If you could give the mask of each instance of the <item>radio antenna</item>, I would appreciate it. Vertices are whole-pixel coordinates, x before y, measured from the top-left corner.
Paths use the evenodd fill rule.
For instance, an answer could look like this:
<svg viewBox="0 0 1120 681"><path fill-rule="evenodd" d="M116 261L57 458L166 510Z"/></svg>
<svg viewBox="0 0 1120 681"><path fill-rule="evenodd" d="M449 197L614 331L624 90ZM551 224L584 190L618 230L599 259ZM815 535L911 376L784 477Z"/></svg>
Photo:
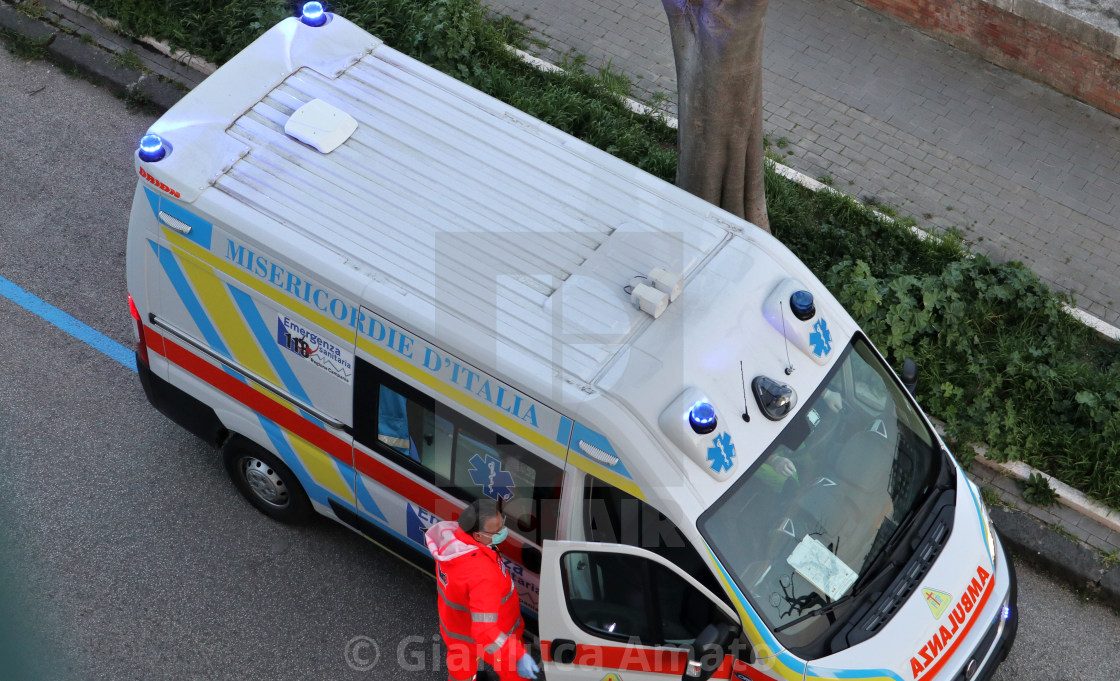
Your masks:
<svg viewBox="0 0 1120 681"><path fill-rule="evenodd" d="M793 374L794 368L790 359L789 350L789 342L788 337L786 334L786 325L784 313L784 306L783 301L779 301L780 310L780 314L782 321L783 338L785 342L785 349L787 357L787 365L785 372L786 376Z"/></svg>
<svg viewBox="0 0 1120 681"><path fill-rule="evenodd" d="M742 418L745 422L749 422L750 418L748 410L748 400L745 379L745 375L743 367L743 362L741 359L740 363L742 386L743 390L744 408Z"/></svg>

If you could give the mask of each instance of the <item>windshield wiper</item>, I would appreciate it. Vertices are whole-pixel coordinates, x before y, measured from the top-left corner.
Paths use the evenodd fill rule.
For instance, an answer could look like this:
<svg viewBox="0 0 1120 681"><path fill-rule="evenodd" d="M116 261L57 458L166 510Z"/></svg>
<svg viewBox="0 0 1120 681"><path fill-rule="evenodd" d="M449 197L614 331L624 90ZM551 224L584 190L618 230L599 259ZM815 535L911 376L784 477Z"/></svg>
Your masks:
<svg viewBox="0 0 1120 681"><path fill-rule="evenodd" d="M893 558L901 540L910 535L914 523L920 515L924 516L931 511L942 489L936 485L932 485L923 491L920 502L912 505L903 518L896 526L895 530L873 560L868 564L852 587L852 596L859 592L881 574L885 561ZM942 466L944 466L944 449L942 449Z"/></svg>
<svg viewBox="0 0 1120 681"><path fill-rule="evenodd" d="M830 612L853 599L857 594L853 589L852 593L809 613L801 616L789 622L775 628L774 633L780 632L810 618Z"/></svg>
<svg viewBox="0 0 1120 681"><path fill-rule="evenodd" d="M852 587L852 596L859 592L872 581L881 574L885 561L892 559L900 541L909 535L911 527L919 512L926 504L927 499L920 504L916 504L909 510L877 555L865 569Z"/></svg>

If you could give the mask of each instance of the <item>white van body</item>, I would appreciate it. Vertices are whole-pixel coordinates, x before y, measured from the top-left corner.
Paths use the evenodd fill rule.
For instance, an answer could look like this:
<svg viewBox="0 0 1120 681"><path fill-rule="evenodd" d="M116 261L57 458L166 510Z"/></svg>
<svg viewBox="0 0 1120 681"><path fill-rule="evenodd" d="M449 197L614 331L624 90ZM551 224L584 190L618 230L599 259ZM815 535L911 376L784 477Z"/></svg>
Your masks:
<svg viewBox="0 0 1120 681"><path fill-rule="evenodd" d="M163 141L162 159L137 154L138 183L129 227L128 284L139 332L138 367L150 401L170 417L222 448L239 488L263 511L290 521L302 504L381 541L426 557L422 531L483 495L503 501L512 532L502 550L515 574L525 614L537 616L544 667L551 680L706 678L767 679L967 679L989 677L1015 637L1014 576L976 493L900 383L835 299L785 246L752 225L391 49L339 16L319 28L286 19L214 73L149 129ZM690 665L689 643L718 619L723 648L714 665ZM772 399L755 395L759 377L771 379Z"/></svg>

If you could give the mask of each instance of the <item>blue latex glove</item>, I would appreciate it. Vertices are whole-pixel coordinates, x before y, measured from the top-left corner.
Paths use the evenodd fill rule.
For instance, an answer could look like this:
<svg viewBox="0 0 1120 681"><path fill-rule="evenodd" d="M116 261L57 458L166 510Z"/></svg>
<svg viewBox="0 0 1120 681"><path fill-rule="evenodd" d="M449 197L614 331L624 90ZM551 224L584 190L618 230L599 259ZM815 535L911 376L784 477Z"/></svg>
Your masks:
<svg viewBox="0 0 1120 681"><path fill-rule="evenodd" d="M519 660L517 664L517 671L520 677L526 679L536 679L537 675L540 671L539 666L527 651Z"/></svg>

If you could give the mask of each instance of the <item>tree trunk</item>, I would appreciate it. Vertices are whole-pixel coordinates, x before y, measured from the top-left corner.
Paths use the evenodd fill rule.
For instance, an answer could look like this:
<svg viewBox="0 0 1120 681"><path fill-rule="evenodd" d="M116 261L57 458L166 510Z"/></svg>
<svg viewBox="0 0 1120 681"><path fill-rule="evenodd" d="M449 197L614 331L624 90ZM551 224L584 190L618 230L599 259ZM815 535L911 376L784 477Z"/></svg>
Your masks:
<svg viewBox="0 0 1120 681"><path fill-rule="evenodd" d="M661 0L669 20L677 74L679 119L677 184L682 188L770 231L765 202L761 79L763 39L768 0Z"/></svg>

